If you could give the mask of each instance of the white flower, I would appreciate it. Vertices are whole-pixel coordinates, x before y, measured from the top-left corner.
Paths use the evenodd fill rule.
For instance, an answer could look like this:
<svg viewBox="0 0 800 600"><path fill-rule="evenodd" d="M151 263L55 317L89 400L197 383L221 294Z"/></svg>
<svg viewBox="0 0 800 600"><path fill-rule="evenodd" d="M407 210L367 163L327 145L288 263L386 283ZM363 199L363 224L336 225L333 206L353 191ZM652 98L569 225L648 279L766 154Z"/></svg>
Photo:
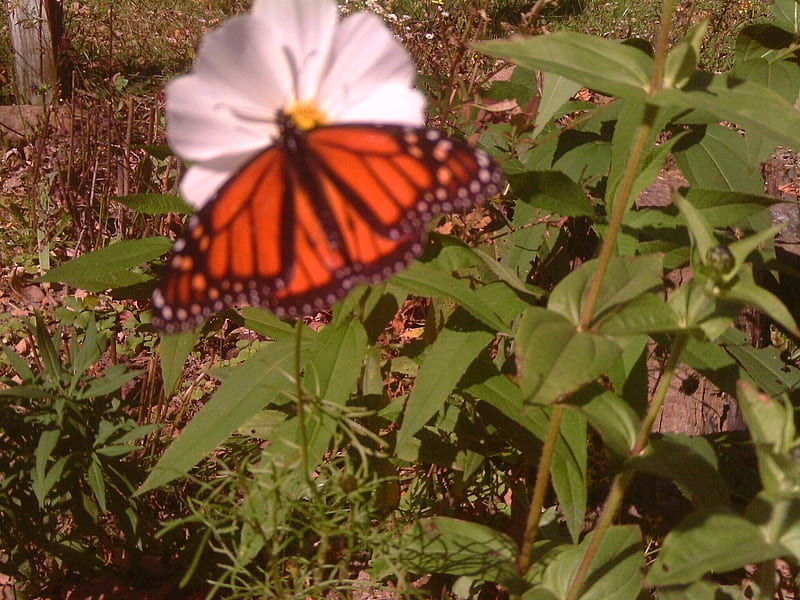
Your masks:
<svg viewBox="0 0 800 600"><path fill-rule="evenodd" d="M191 73L171 81L165 93L169 143L177 155L193 163L182 180L181 191L186 200L198 209L210 199L218 188L247 160L277 141L280 133L276 118L280 111L291 116L301 128L340 122L396 123L420 127L424 122L425 97L412 88L416 70L408 55L376 14L360 13L339 20L336 2L329 0L256 0L250 13L232 18L205 37Z"/></svg>

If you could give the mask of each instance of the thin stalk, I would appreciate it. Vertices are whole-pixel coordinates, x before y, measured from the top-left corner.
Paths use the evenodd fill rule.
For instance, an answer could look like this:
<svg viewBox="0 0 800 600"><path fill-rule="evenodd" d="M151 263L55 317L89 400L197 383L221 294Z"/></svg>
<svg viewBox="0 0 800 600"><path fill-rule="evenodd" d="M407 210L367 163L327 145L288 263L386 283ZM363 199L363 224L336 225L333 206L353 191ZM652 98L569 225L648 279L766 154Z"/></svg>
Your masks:
<svg viewBox="0 0 800 600"><path fill-rule="evenodd" d="M309 488L309 492L317 499L317 490L311 475L308 452L308 436L306 424L306 404L305 395L302 386L301 371L302 373L301 353L302 329L304 325L302 320L298 318L295 328L295 367L294 371L296 395L298 425L300 437L301 453L301 464L304 477Z"/></svg>
<svg viewBox="0 0 800 600"><path fill-rule="evenodd" d="M643 154L651 140L658 108L647 105L621 180L614 199L610 221L598 257L598 264L584 302L578 328L579 332L588 330L604 277L610 262ZM538 531L538 527L549 477L555 445L563 416L563 406L556 405L550 419L547 436L540 461L518 565L520 573L524 576L530 566L533 547ZM605 503L598 526L572 584L566 600L575 600L583 586L588 570L607 529L611 524L632 476L622 473L616 477ZM661 20L655 51L654 64L648 95L654 95L660 90L667 51L669 31L676 0L663 0ZM666 369L653 403L659 407L654 411L652 405L643 423L634 448L638 454L647 442L650 430L662 404L685 340L679 335L680 347L674 347L668 363L672 365L668 377Z"/></svg>
<svg viewBox="0 0 800 600"><path fill-rule="evenodd" d="M590 568L606 532L612 524L634 474L634 470L628 469L616 475L613 481L588 547L576 572L567 595L564 600L576 600L580 595ZM637 439L629 454L636 457L646 447L653 424L663 404L674 376L675 370L686 344L687 338L685 334L679 334L673 341L668 360L666 364L652 402L644 419L641 424Z"/></svg>
<svg viewBox="0 0 800 600"><path fill-rule="evenodd" d="M550 419L547 434L540 458L524 535L517 566L520 573L524 576L530 566L533 549L537 536L546 493L549 483L549 474L555 447L560 430L560 426L565 408L561 405L555 405Z"/></svg>

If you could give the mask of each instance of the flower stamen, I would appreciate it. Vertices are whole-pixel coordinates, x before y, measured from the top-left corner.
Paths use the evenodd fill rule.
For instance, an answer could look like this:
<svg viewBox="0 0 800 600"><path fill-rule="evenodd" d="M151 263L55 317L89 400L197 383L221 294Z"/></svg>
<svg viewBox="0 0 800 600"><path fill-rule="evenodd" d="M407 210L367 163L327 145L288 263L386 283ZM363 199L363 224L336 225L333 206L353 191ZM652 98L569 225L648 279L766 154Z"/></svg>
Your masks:
<svg viewBox="0 0 800 600"><path fill-rule="evenodd" d="M306 131L328 123L327 117L313 101L294 101L286 108L284 112L300 130Z"/></svg>

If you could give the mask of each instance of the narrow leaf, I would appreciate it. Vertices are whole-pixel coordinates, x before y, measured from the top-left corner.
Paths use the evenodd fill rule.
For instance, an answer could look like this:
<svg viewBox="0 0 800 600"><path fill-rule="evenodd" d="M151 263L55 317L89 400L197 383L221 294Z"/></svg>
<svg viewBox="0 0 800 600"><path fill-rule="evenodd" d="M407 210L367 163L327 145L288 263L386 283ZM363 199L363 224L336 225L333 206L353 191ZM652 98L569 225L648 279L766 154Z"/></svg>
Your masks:
<svg viewBox="0 0 800 600"><path fill-rule="evenodd" d="M94 292L140 283L146 277L129 271L134 267L138 267L163 255L171 249L172 242L166 238L158 237L122 241L76 258L53 269L41 277L41 281L65 283L74 287Z"/></svg>
<svg viewBox="0 0 800 600"><path fill-rule="evenodd" d="M273 399L283 393L291 393L294 388L292 378L294 359L294 340L287 342L276 342L258 352L235 370L209 401L171 444L137 492L142 493L156 488L188 473L190 469L228 437L235 430L258 412Z"/></svg>
<svg viewBox="0 0 800 600"><path fill-rule="evenodd" d="M154 194L137 194L118 197L114 198L119 202L131 209L143 214L154 215L173 213L184 214L192 214L195 210L178 196L163 194Z"/></svg>
<svg viewBox="0 0 800 600"><path fill-rule="evenodd" d="M164 390L168 397L173 393L183 371L183 367L198 338L198 333L193 331L170 335L162 335L159 347L159 352Z"/></svg>
<svg viewBox="0 0 800 600"><path fill-rule="evenodd" d="M397 435L396 452L399 457L408 460L415 460L416 447L412 439L431 417L438 412L464 373L472 362L494 337L491 332L480 329L455 329L458 312L445 329L441 331L432 345L427 349L412 392L408 400L402 425Z"/></svg>

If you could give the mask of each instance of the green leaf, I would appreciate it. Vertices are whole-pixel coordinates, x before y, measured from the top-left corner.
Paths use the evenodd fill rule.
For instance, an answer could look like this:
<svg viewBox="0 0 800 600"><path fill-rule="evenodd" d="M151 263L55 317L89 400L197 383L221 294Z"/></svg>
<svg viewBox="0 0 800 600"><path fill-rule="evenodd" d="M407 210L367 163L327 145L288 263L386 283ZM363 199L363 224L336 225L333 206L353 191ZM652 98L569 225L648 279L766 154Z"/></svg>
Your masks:
<svg viewBox="0 0 800 600"><path fill-rule="evenodd" d="M699 212L694 206L678 193L673 193L673 201L683 214L686 220L695 246L701 261L705 261L707 257L710 253L719 243L712 229Z"/></svg>
<svg viewBox="0 0 800 600"><path fill-rule="evenodd" d="M115 197L116 200L131 209L142 214L153 215L167 214L169 213L190 214L195 213L194 209L178 196L163 194L158 194L146 193Z"/></svg>
<svg viewBox="0 0 800 600"><path fill-rule="evenodd" d="M793 417L794 411L788 400L784 397L773 398L758 392L749 382L739 381L736 395L754 443L762 482L766 491L777 493L797 493L797 486L800 479L800 469L793 453L798 443Z"/></svg>
<svg viewBox="0 0 800 600"><path fill-rule="evenodd" d="M783 28L792 33L797 33L800 29L800 6L796 0L776 0L772 5L772 11L778 24Z"/></svg>
<svg viewBox="0 0 800 600"><path fill-rule="evenodd" d="M550 404L590 383L608 371L622 352L621 347L610 338L586 332L578 332L573 324L557 313L538 307L531 307L524 313L517 332L517 361L522 391L527 403Z"/></svg>
<svg viewBox="0 0 800 600"><path fill-rule="evenodd" d="M293 377L295 356L294 349L294 340L275 342L261 350L234 370L209 401L184 429L179 437L173 441L137 492L139 494L154 489L188 473L190 469L206 456L240 426L257 413L272 400L283 394L293 394L294 386Z"/></svg>
<svg viewBox="0 0 800 600"><path fill-rule="evenodd" d="M594 387L590 387L574 395L567 400L566 404L570 409L578 411L583 414L592 426L601 436L606 447L619 459L626 459L635 442L640 425L638 416L628 403L611 391L599 391Z"/></svg>
<svg viewBox="0 0 800 600"><path fill-rule="evenodd" d="M192 331L172 335L162 334L159 347L159 352L164 390L168 396L173 393L183 372L183 367L199 336L198 332Z"/></svg>
<svg viewBox="0 0 800 600"><path fill-rule="evenodd" d="M644 560L641 533L637 526L615 526L608 529L593 561L586 578L587 588L578 596L579 600L636 600L642 587ZM588 546L596 532L591 531L578 546L573 546L561 554L548 565L545 571L542 586L553 591L557 598L565 598Z"/></svg>
<svg viewBox="0 0 800 600"><path fill-rule="evenodd" d="M564 443L564 450L568 451L571 455L569 462L559 461L554 460L551 466L551 479L564 517L573 542L577 543L583 531L585 520L588 494L586 477L587 469L587 433L586 420L582 415L572 412L565 412L562 421L560 431L560 438Z"/></svg>
<svg viewBox="0 0 800 600"><path fill-rule="evenodd" d="M35 313L35 338L41 357L44 369L52 383L60 382L61 377L63 370L60 354L57 349L60 332L51 337L43 318L39 312Z"/></svg>
<svg viewBox="0 0 800 600"><path fill-rule="evenodd" d="M75 387L91 365L95 363L100 357L105 348L105 344L98 341L97 328L94 313L91 312L87 323L83 343L79 344L77 351L74 355L72 366L73 377L71 382L70 391L74 392Z"/></svg>
<svg viewBox="0 0 800 600"><path fill-rule="evenodd" d="M528 171L507 177L515 194L521 201L526 202L546 212L564 216L575 217L585 216L595 218L594 208L581 188L564 173L560 171Z"/></svg>
<svg viewBox="0 0 800 600"><path fill-rule="evenodd" d="M513 272L519 280L526 281L532 269L532 266L540 254L540 248L544 243L547 230L547 223L538 223L531 226L541 215L538 210L523 202L515 202L513 218L508 229L504 230L505 235L500 236L495 242L494 247L496 258L490 260ZM504 276L498 273L498 277L506 281ZM509 282L507 283L516 289L516 285Z"/></svg>
<svg viewBox="0 0 800 600"><path fill-rule="evenodd" d="M800 555L800 499L796 492L790 494L761 491L747 508L746 515L750 521L759 525L765 538L785 548L784 555L791 555L796 561Z"/></svg>
<svg viewBox="0 0 800 600"><path fill-rule="evenodd" d="M556 443L551 472L553 485L559 499L563 498L570 503L570 512L574 514L580 511L581 502L585 502L586 452L585 429L579 433L580 422L568 421L568 425L560 431ZM545 441L551 412L550 407L524 406L520 388L506 376L497 374L478 384L473 384L464 391L494 407L511 420L525 428L540 440Z"/></svg>
<svg viewBox="0 0 800 600"><path fill-rule="evenodd" d="M237 433L241 435L259 438L266 440L273 439L275 436L276 428L288 418L285 412L277 410L262 410L237 429Z"/></svg>
<svg viewBox="0 0 800 600"><path fill-rule="evenodd" d="M44 507L46 498L57 482L61 480L63 472L72 455L65 455L56 460L52 466L41 477L35 474L32 478L32 487L39 504L40 509Z"/></svg>
<svg viewBox="0 0 800 600"><path fill-rule="evenodd" d="M745 265L738 273L738 277L727 286L714 288L719 298L743 304L756 306L783 327L790 331L796 337L800 337L800 331L792 315L780 299L764 288L755 283L751 265Z"/></svg>
<svg viewBox="0 0 800 600"><path fill-rule="evenodd" d="M34 491L41 507L55 480L47 482L47 465L51 458L54 449L60 438L61 429L45 429L40 435L36 449L34 452L35 462L35 467L32 475Z"/></svg>
<svg viewBox="0 0 800 600"><path fill-rule="evenodd" d="M496 313L480 299L467 283L430 265L415 261L409 268L393 277L392 283L416 295L451 298L476 318L497 331L509 332L508 326L502 322Z"/></svg>
<svg viewBox="0 0 800 600"><path fill-rule="evenodd" d="M727 586L721 586L718 584L701 580L685 586L677 586L663 587L658 590L658 600L740 600L741 598L739 587ZM733 587L733 589L724 589L727 587Z"/></svg>
<svg viewBox="0 0 800 600"><path fill-rule="evenodd" d="M681 170L692 186L698 187L758 194L764 189L758 165L749 164L746 160L747 150L747 140L733 129L712 123L689 134L673 147L673 155Z"/></svg>
<svg viewBox="0 0 800 600"><path fill-rule="evenodd" d="M313 397L319 398L325 405L322 410L317 403L311 405L311 418L307 419L305 440L300 436L294 439L274 439L267 453L280 453L282 447L286 445L287 456L305 441L309 468L313 471L327 449L339 423L335 412L331 415L331 408L344 406L355 389L359 376L362 371L367 349L367 335L362 322L354 318L322 329L309 349L304 368L303 388Z"/></svg>
<svg viewBox="0 0 800 600"><path fill-rule="evenodd" d="M760 194L752 194L735 191L716 190L692 187L685 193L685 199L699 212L710 227L727 227L737 224L744 219L768 208L776 203L776 199Z"/></svg>
<svg viewBox="0 0 800 600"><path fill-rule="evenodd" d="M607 95L644 100L650 83L653 61L648 55L633 47L594 36L560 30L550 35L480 43L475 45L477 49L491 55L511 60L530 69L537 69L557 74Z"/></svg>
<svg viewBox="0 0 800 600"><path fill-rule="evenodd" d="M101 465L97 456L94 454L88 468L87 476L87 480L94 496L97 501L98 506L103 513L107 513L106 492L106 488Z"/></svg>
<svg viewBox="0 0 800 600"><path fill-rule="evenodd" d="M658 557L647 575L646 585L662 586L687 584L697 580L709 572L726 572L751 564L771 560L780 556L784 549L765 541L759 527L728 509L719 508L714 510L701 510L693 513L667 534Z"/></svg>
<svg viewBox="0 0 800 600"><path fill-rule="evenodd" d="M729 505L728 493L725 483L719 473L716 454L708 441L699 437L689 437L682 434L666 434L662 437L653 439L644 453L631 459L629 463L632 468L664 478L674 482L688 499L700 508L712 508Z"/></svg>
<svg viewBox="0 0 800 600"><path fill-rule="evenodd" d="M561 75L548 72L544 72L542 79L542 92L534 124L532 136L535 139L544 127L557 113L562 106L566 102L579 91L581 85Z"/></svg>
<svg viewBox="0 0 800 600"><path fill-rule="evenodd" d="M681 87L687 83L690 78L695 72L700 54L702 42L708 27L708 20L706 19L690 28L684 37L670 49L664 68L663 84L668 87Z"/></svg>
<svg viewBox="0 0 800 600"><path fill-rule="evenodd" d="M719 338L719 342L727 353L737 361L753 379L756 385L770 396L777 396L800 388L800 370L795 366L786 364L775 347L755 348L749 343L745 334L739 330L729 329Z"/></svg>
<svg viewBox="0 0 800 600"><path fill-rule="evenodd" d="M628 302L648 291L662 287L663 258L657 254L631 257L613 257L609 264L596 302L592 320L603 314ZM597 260L593 259L584 263L561 281L552 292L548 302L548 309L565 316L575 325L579 324L585 296L597 267Z"/></svg>
<svg viewBox="0 0 800 600"><path fill-rule="evenodd" d="M80 396L83 398L96 398L109 395L118 390L127 383L139 375L142 371L127 371L127 366L123 364L119 364L109 367L103 377L92 381L81 391Z"/></svg>
<svg viewBox="0 0 800 600"><path fill-rule="evenodd" d="M516 567L517 545L511 538L481 524L444 517L435 517L420 520L402 534L400 562L404 570L419 573L441 573L464 576L473 576L482 580L499 583L511 593L519 593L525 587Z"/></svg>
<svg viewBox="0 0 800 600"><path fill-rule="evenodd" d="M727 76L698 72L682 90L671 88L661 90L656 95L649 98L650 102L659 106L671 106L686 109L702 110L711 113L717 121L730 121L748 131L752 131L769 139L773 146L780 145L793 149L797 147L800 139L800 115L787 100L771 90L755 82Z"/></svg>
<svg viewBox="0 0 800 600"><path fill-rule="evenodd" d="M438 412L472 362L494 337L491 332L476 328L456 312L424 354L423 361L407 403L402 425L397 435L396 454L406 460L416 460L416 445L413 441L414 436L434 414Z"/></svg>
<svg viewBox="0 0 800 600"><path fill-rule="evenodd" d="M270 310L247 306L238 310L243 319L243 325L248 328L256 332L273 339L278 340L284 339L288 337L292 337L296 334L294 325L281 320ZM303 327L303 334L305 340L313 335L313 331L307 327Z"/></svg>
<svg viewBox="0 0 800 600"><path fill-rule="evenodd" d="M602 334L619 336L676 332L682 330L678 317L661 295L653 294L645 294L631 301L617 312L612 313L606 318L600 321L599 328Z"/></svg>
<svg viewBox="0 0 800 600"><path fill-rule="evenodd" d="M800 70L794 60L785 60L792 56L793 35L771 23L751 24L742 29L736 41L735 60L732 74L737 77L757 82L780 94L786 100L792 103L796 100L800 86Z"/></svg>
<svg viewBox="0 0 800 600"><path fill-rule="evenodd" d="M41 277L42 281L64 283L71 286L93 292L97 292L132 285L150 279L143 275L131 272L132 268L137 267L162 256L171 249L172 242L164 237L152 237L119 242L76 258L53 269Z"/></svg>
<svg viewBox="0 0 800 600"><path fill-rule="evenodd" d="M10 347L6 345L3 345L3 352L7 359L9 364L17 374L22 382L31 382L34 378L34 374L25 360L21 357Z"/></svg>

